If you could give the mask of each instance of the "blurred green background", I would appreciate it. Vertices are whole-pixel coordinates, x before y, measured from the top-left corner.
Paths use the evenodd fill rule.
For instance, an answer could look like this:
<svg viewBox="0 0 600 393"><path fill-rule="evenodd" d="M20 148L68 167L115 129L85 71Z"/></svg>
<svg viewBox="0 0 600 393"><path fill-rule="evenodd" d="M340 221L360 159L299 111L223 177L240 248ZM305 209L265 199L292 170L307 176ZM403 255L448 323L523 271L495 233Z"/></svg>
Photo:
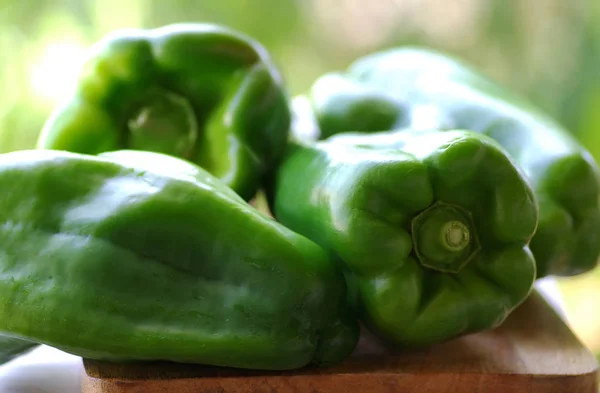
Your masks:
<svg viewBox="0 0 600 393"><path fill-rule="evenodd" d="M174 22L210 22L223 24L247 33L262 42L272 54L282 71L292 94L303 93L320 73L346 67L354 58L375 50L400 44L422 44L441 49L470 61L492 77L529 98L561 122L600 160L600 0L231 0L198 1L186 0L0 0L0 131L0 152L33 147L43 122L51 110L72 88L87 47L106 33L118 28L155 27ZM581 276L559 280L569 320L574 330L589 347L600 354L600 269Z"/></svg>

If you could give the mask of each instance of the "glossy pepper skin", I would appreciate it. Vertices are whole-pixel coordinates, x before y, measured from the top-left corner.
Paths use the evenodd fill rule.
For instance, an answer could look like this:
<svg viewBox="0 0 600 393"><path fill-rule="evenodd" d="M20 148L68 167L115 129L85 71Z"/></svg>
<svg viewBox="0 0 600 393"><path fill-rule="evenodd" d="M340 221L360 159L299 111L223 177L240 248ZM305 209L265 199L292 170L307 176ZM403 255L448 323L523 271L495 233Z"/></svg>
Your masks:
<svg viewBox="0 0 600 393"><path fill-rule="evenodd" d="M92 156L62 151L32 150L0 155L0 180L1 228L0 333L49 345L83 357L116 361L159 360L256 369L294 369L310 363L326 366L341 360L353 350L358 338L357 322L345 313L346 284L342 273L319 246L253 209L228 187L201 168L172 156L142 151L118 151Z"/></svg>
<svg viewBox="0 0 600 393"><path fill-rule="evenodd" d="M345 74L333 73L325 75L316 82L311 91L310 100L323 137L346 131L376 131L407 128L467 129L488 135L499 142L523 170L534 187L540 207L540 220L537 232L530 244L538 265L537 270L538 278L549 275L570 276L588 271L596 266L600 252L600 220L599 197L600 183L597 165L589 152L556 122L524 99L510 92L468 65L443 53L416 47L406 47L370 54L354 62Z"/></svg>
<svg viewBox="0 0 600 393"><path fill-rule="evenodd" d="M351 303L357 307L360 318L376 333L391 343L403 346L421 346L497 326L529 295L535 276L535 263L528 244L536 229L538 215L535 197L524 176L495 141L481 134L460 130L365 134L344 133L319 142L294 144L278 170L270 196L274 214L279 221L291 229L312 239L333 255L343 267L352 292Z"/></svg>
<svg viewBox="0 0 600 393"><path fill-rule="evenodd" d="M221 180L248 201L260 186L265 172L276 163L285 147L289 133L290 113L287 94L279 72L266 51L259 43L237 32L220 26L207 24L174 24L150 30L119 30L106 36L93 46L80 74L77 87L70 98L54 110L44 126L38 141L38 148L62 150L90 154L123 149L154 151L186 159L197 164Z"/></svg>

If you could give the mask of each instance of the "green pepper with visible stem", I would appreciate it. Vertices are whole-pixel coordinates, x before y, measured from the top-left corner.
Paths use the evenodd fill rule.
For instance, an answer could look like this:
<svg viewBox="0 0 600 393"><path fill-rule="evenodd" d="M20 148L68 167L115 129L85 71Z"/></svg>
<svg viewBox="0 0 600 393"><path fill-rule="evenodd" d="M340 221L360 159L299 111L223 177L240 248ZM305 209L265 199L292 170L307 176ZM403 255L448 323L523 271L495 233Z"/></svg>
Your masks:
<svg viewBox="0 0 600 393"><path fill-rule="evenodd" d="M134 151L107 152L96 156L53 150L33 150L0 154L0 272L0 334L46 344L82 357L114 361L164 360L253 369L293 369L311 363L323 366L334 364L349 355L358 341L358 324L346 308L346 286L343 274L318 245L255 210L222 182L199 167L175 157L152 152Z"/></svg>
<svg viewBox="0 0 600 393"><path fill-rule="evenodd" d="M148 30L118 30L106 36L93 46L80 74L77 87L69 99L55 109L45 124L38 141L38 148L63 150L87 154L123 149L154 151L186 159L204 168L247 200L251 199L261 185L264 175L277 161L284 150L289 134L290 112L287 94L279 72L264 48L254 40L228 28L207 24L175 24Z"/></svg>
<svg viewBox="0 0 600 393"><path fill-rule="evenodd" d="M330 73L316 80L309 96L323 138L343 131L363 131L367 132L409 128L467 129L485 134L498 141L524 171L535 190L540 207L540 220L537 232L531 243L531 249L536 259L538 279L547 275L570 276L586 272L596 267L600 253L600 178L597 165L590 153L560 125L529 102L495 83L467 64L442 53L419 47L402 47L371 54L355 61L345 73Z"/></svg>
<svg viewBox="0 0 600 393"><path fill-rule="evenodd" d="M535 262L528 245L536 230L538 215L536 199L523 174L497 143L484 135L463 130L425 131L368 134L344 132L321 142L292 144L269 189L269 198L275 217L287 227L315 241L331 254L344 269L351 291L350 298L366 325L387 341L404 346L421 346L498 326L530 293L535 277Z"/></svg>

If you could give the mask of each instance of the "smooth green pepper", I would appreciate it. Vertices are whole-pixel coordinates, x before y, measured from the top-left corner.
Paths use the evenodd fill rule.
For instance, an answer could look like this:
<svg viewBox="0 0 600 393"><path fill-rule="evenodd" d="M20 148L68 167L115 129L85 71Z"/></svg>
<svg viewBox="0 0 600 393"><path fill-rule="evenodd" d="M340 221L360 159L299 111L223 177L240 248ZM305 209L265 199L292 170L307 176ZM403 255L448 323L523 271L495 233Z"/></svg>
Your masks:
<svg viewBox="0 0 600 393"><path fill-rule="evenodd" d="M588 271L596 266L600 252L600 216L599 201L600 179L597 166L589 152L556 122L524 99L501 87L468 65L441 53L421 48L406 47L375 53L357 60L344 74L330 73L317 80L311 91L310 99L323 137L345 131L378 131L407 128L469 129L488 135L500 143L523 170L534 187L540 207L540 220L537 232L530 244L536 260L538 278L550 275L570 276Z"/></svg>
<svg viewBox="0 0 600 393"><path fill-rule="evenodd" d="M358 338L358 323L346 313L345 277L320 247L250 207L245 201L211 174L185 161L158 153L131 151L111 152L93 156L54 150L30 150L0 155L0 272L0 333L48 345L82 357L109 360L165 360L254 369L293 369L311 363L329 365L341 360L353 350Z"/></svg>
<svg viewBox="0 0 600 393"><path fill-rule="evenodd" d="M108 35L93 46L80 74L77 88L66 102L55 109L45 124L38 141L38 147L91 154L120 149L149 150L184 158L195 163L220 179L248 201L260 186L264 175L278 160L285 147L289 133L290 113L287 95L280 75L265 49L257 42L239 33L220 26L205 24L175 24L151 30L119 30Z"/></svg>
<svg viewBox="0 0 600 393"><path fill-rule="evenodd" d="M360 318L378 334L391 342L405 346L418 346L445 340L462 334L488 329L499 325L529 294L535 278L535 263L528 244L536 229L538 214L536 201L532 190L521 172L496 142L483 135L467 131L455 130L446 132L426 131L369 134L345 133L314 144L298 143L292 146L274 178L269 197L275 217L286 226L318 243L335 257L345 270L352 294L350 298L359 311Z"/></svg>

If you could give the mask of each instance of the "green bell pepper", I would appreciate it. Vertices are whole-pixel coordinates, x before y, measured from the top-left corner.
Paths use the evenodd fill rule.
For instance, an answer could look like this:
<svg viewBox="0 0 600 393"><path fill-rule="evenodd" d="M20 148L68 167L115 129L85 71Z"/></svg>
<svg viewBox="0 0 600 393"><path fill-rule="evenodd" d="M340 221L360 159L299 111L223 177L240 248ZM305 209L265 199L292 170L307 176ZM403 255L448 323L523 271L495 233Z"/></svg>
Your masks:
<svg viewBox="0 0 600 393"><path fill-rule="evenodd" d="M378 131L407 128L467 129L488 135L500 143L524 171L535 190L539 204L540 220L537 232L530 244L536 260L538 278L549 275L568 276L583 273L595 267L600 253L600 216L599 201L600 179L597 166L591 154L583 147L560 125L524 99L503 88L468 65L441 53L422 48L406 47L375 53L357 60L344 74L330 73L317 80L313 87L309 98L323 137L345 131Z"/></svg>
<svg viewBox="0 0 600 393"><path fill-rule="evenodd" d="M537 203L533 191L521 172L498 144L490 138L470 131L455 130L451 131L424 131L368 134L344 133L319 142L293 144L272 181L268 196L275 216L285 226L319 243L344 269L351 292L349 297L362 321L387 342L404 346L419 346L498 326L530 293L535 277L535 262L528 245L536 229L538 217Z"/></svg>
<svg viewBox="0 0 600 393"><path fill-rule="evenodd" d="M312 363L324 366L340 361L352 351L358 339L358 324L347 311L345 276L320 247L254 209L222 182L199 167L175 157L152 152L134 151L107 152L96 156L53 150L33 150L8 153L0 156L1 253L0 308L0 333L34 342L43 343L82 357L115 361L162 360L255 369L293 369Z"/></svg>
<svg viewBox="0 0 600 393"><path fill-rule="evenodd" d="M0 365L8 362L29 352L37 347L38 347L38 343L11 337L10 336L0 335Z"/></svg>
<svg viewBox="0 0 600 393"><path fill-rule="evenodd" d="M38 141L39 148L71 151L86 154L96 154L106 151L125 149L154 151L186 159L197 164L221 180L248 201L260 186L264 175L277 161L284 150L289 134L290 112L288 98L279 72L266 51L258 42L224 27L206 24L174 24L151 30L119 30L106 36L93 46L80 74L77 87L69 99L55 109L45 124Z"/></svg>

